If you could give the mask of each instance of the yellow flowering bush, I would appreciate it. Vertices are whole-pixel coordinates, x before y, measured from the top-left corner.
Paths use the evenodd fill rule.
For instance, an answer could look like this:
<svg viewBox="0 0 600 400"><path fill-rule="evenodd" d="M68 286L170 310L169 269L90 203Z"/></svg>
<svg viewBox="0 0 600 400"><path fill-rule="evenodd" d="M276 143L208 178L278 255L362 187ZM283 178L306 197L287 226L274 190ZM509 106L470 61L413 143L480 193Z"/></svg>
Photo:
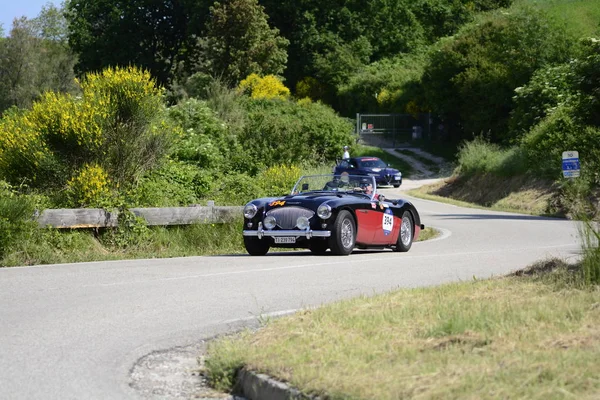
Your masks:
<svg viewBox="0 0 600 400"><path fill-rule="evenodd" d="M0 121L0 175L7 179L14 176L30 178L28 180L35 180L37 167L42 163L47 154L48 149L36 125L26 113L14 109L7 112Z"/></svg>
<svg viewBox="0 0 600 400"><path fill-rule="evenodd" d="M301 175L301 168L295 165L290 165L280 164L268 168L260 173L257 178L257 180L261 185L267 195L280 195L287 194L291 191L292 187Z"/></svg>
<svg viewBox="0 0 600 400"><path fill-rule="evenodd" d="M13 110L6 113L0 121L0 176L13 183L28 181L34 186L62 188L77 169L87 164L101 166L116 184L134 182L142 173L156 164L167 151L174 131L161 117L164 106L162 100L163 89L157 87L149 72L140 70L135 67L109 68L101 72L88 74L81 81L82 96L75 97L70 95L47 92L28 110ZM93 185L83 191L93 193Z"/></svg>
<svg viewBox="0 0 600 400"><path fill-rule="evenodd" d="M107 174L102 167L96 164L86 164L81 170L77 171L75 175L67 182L67 194L72 207L102 207L110 197L110 180Z"/></svg>
<svg viewBox="0 0 600 400"><path fill-rule="evenodd" d="M242 92L250 95L254 99L275 99L273 98L286 99L290 97L290 90L282 83L280 79L273 75L266 75L264 78L254 73L251 74L245 79L240 82L239 89Z"/></svg>

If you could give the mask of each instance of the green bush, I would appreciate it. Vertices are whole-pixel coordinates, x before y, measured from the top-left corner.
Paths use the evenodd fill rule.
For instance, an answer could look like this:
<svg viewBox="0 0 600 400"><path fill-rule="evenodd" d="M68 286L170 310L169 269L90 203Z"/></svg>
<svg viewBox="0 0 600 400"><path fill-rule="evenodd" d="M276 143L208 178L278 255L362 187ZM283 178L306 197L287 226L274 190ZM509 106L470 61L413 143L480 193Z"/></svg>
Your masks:
<svg viewBox="0 0 600 400"><path fill-rule="evenodd" d="M462 175L487 174L489 173L497 176L506 177L514 176L523 174L527 172L528 168L525 155L521 149L517 147L505 149L482 138L478 137L472 141L463 143L459 148L458 159L458 172Z"/></svg>
<svg viewBox="0 0 600 400"><path fill-rule="evenodd" d="M520 138L545 117L554 111L558 106L571 103L576 94L573 86L574 80L574 76L571 64L563 64L558 66L547 66L536 71L529 82L524 86L515 89L514 106L510 117L509 128L512 133L512 138Z"/></svg>
<svg viewBox="0 0 600 400"><path fill-rule="evenodd" d="M83 94L80 98L48 92L27 111L9 112L0 121L0 175L13 183L28 182L34 187L62 189L68 180L75 178L86 165L97 165L107 173L115 188L124 188L132 184L146 171L154 167L166 153L170 145L173 129L162 120L162 93L148 73L129 66L129 68L110 68L99 73L88 74L80 81Z"/></svg>
<svg viewBox="0 0 600 400"><path fill-rule="evenodd" d="M538 171L551 178L558 179L561 174L561 167L562 151L579 151L582 173L589 177L596 183L600 183L599 173L600 169L600 128L592 126L587 126L576 116L576 112L572 106L560 106L540 123L533 128L522 140L522 147L530 160L534 160L533 164Z"/></svg>
<svg viewBox="0 0 600 400"><path fill-rule="evenodd" d="M465 26L455 36L444 39L432 49L422 80L422 86L426 100L432 111L445 119L451 134L455 139L468 138L472 135L490 132L492 141L510 141L511 137L507 129L514 89L525 85L537 69L549 64L566 62L571 53L572 40L566 33L566 28L541 11L527 6L486 13L472 23Z"/></svg>
<svg viewBox="0 0 600 400"><path fill-rule="evenodd" d="M34 210L34 203L30 197L17 194L7 182L0 181L0 258L4 257L17 242L26 240L37 228L35 221L33 220Z"/></svg>
<svg viewBox="0 0 600 400"><path fill-rule="evenodd" d="M343 145L353 142L353 122L340 117L329 107L319 103L309 102L299 102L275 100L258 100L248 99L246 105L248 112L248 122L244 130L238 138L246 156L253 160L255 165L262 167L280 164L300 164L304 162L315 163L334 160L339 154L340 149Z"/></svg>
<svg viewBox="0 0 600 400"><path fill-rule="evenodd" d="M161 167L152 171L142 178L137 187L133 189L128 195L128 204L132 207L163 207L186 206L193 204L198 204L200 200L210 193L212 188L214 177L214 171L208 171L183 162L170 160Z"/></svg>

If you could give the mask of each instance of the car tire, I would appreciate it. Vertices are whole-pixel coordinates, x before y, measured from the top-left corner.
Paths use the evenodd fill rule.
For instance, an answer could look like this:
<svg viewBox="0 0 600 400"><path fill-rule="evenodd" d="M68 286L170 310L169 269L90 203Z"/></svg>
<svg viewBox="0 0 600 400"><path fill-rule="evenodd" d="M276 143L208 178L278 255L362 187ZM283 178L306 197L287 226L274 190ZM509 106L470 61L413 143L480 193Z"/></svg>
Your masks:
<svg viewBox="0 0 600 400"><path fill-rule="evenodd" d="M351 213L345 210L341 210L338 214L333 226L332 236L330 239L330 247L333 254L338 255L349 255L354 249L356 237L356 228L354 220Z"/></svg>
<svg viewBox="0 0 600 400"><path fill-rule="evenodd" d="M393 249L398 252L405 252L409 251L412 245L414 234L414 225L412 216L409 211L404 211L402 216L400 230L395 248Z"/></svg>
<svg viewBox="0 0 600 400"><path fill-rule="evenodd" d="M317 239L312 239L309 245L309 249L313 255L324 255L329 247L329 244L327 240Z"/></svg>
<svg viewBox="0 0 600 400"><path fill-rule="evenodd" d="M255 256L259 256L264 255L270 250L270 246L266 240L257 238L258 237L252 237L244 236L244 244L247 251L250 255Z"/></svg>
<svg viewBox="0 0 600 400"><path fill-rule="evenodd" d="M400 184L394 184L393 187L396 188L400 187Z"/></svg>

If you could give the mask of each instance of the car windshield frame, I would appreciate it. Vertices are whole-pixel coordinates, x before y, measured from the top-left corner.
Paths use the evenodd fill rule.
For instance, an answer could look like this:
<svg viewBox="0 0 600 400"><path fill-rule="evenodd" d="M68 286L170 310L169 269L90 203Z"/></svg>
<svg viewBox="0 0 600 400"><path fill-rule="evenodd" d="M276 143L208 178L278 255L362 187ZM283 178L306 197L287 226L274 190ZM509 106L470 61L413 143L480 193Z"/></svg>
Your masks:
<svg viewBox="0 0 600 400"><path fill-rule="evenodd" d="M345 173L340 174L306 175L300 177L289 194L293 195L297 195L318 193L343 194L359 195L373 200L377 192L376 180L373 176L357 175L352 175ZM372 192L369 194L366 189L369 184L372 186Z"/></svg>

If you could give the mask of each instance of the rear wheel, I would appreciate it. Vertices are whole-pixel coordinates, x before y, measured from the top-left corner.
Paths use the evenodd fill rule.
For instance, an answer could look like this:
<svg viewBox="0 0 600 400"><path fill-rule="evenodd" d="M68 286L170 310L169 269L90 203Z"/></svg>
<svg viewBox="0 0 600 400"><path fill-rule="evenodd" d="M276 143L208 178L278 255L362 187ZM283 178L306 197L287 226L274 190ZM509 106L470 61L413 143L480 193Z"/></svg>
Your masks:
<svg viewBox="0 0 600 400"><path fill-rule="evenodd" d="M254 237L244 236L244 244L246 249L249 254L254 256L259 255L265 255L269 250L270 246L266 240L258 239L260 238Z"/></svg>
<svg viewBox="0 0 600 400"><path fill-rule="evenodd" d="M326 240L314 239L309 243L309 248L312 254L317 255L321 255L325 254L329 246L328 242Z"/></svg>
<svg viewBox="0 0 600 400"><path fill-rule="evenodd" d="M400 252L407 252L411 248L413 240L414 223L413 222L412 216L409 211L405 211L402 216L400 231L394 250Z"/></svg>
<svg viewBox="0 0 600 400"><path fill-rule="evenodd" d="M339 212L333 226L333 234L330 240L330 247L333 254L340 255L349 255L352 251L355 245L356 231L354 220L350 212L343 210Z"/></svg>

